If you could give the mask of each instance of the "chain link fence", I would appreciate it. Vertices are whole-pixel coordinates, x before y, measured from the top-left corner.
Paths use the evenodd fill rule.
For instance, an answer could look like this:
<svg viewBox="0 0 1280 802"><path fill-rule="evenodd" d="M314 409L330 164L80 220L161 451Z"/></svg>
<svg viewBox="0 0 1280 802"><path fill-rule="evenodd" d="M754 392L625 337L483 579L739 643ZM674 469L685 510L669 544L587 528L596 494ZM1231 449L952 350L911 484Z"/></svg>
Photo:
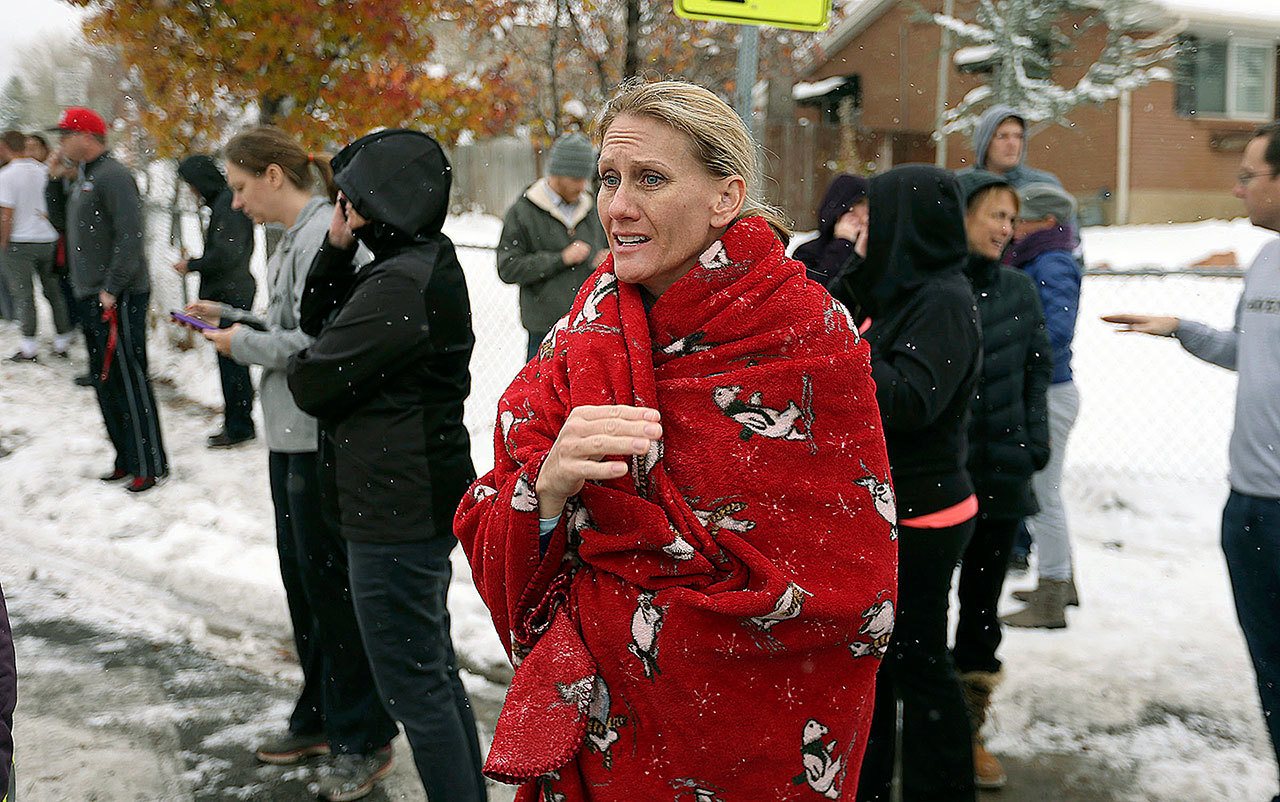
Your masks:
<svg viewBox="0 0 1280 802"><path fill-rule="evenodd" d="M1183 480L1224 477L1234 407L1235 379L1234 373L1198 361L1173 340L1118 333L1099 316L1123 311L1175 315L1229 328L1241 289L1241 270L1166 271L1155 269L1129 272L1089 271L1084 280L1073 358L1074 377L1081 396L1081 411L1068 447L1067 470L1071 475ZM471 367L472 389L465 414L477 470L487 470L492 464L493 423L498 398L524 363L526 336L519 320L517 287L504 284L497 278L495 247L500 221L481 214L452 219L447 231L453 238L468 281L476 341ZM182 279L168 267L179 258L178 231L192 253L199 253L201 220L193 204L179 203L176 226L171 202L148 203L148 243L152 264L153 343L159 346L158 371L170 374L186 393L211 406L220 403L215 362L205 348L192 348L184 329L159 324L168 309L182 306ZM265 249L260 226L253 267L259 283L258 306L265 305ZM187 278L189 298L195 298L196 279Z"/></svg>
<svg viewBox="0 0 1280 802"><path fill-rule="evenodd" d="M1074 344L1073 375L1081 396L1081 411L1067 451L1067 473L1082 476L1113 475L1149 479L1187 480L1226 477L1227 447L1234 411L1236 374L1193 358L1175 340L1121 332L1098 319L1105 314L1123 312L1163 314L1201 321L1220 328L1231 328L1242 285L1240 270L1176 271L1146 270L1130 272L1089 271L1083 283L1080 314Z"/></svg>

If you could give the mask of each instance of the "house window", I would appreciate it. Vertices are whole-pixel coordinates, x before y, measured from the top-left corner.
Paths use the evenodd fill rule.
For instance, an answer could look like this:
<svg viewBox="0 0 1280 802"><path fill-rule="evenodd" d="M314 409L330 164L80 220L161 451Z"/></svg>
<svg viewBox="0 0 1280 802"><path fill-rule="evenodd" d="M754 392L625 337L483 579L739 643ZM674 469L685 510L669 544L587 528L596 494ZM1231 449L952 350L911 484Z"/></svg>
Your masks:
<svg viewBox="0 0 1280 802"><path fill-rule="evenodd" d="M1276 77L1277 47L1272 42L1235 38L1214 40L1189 37L1184 39L1179 69L1178 112L1185 116L1265 121L1272 118L1276 104Z"/></svg>

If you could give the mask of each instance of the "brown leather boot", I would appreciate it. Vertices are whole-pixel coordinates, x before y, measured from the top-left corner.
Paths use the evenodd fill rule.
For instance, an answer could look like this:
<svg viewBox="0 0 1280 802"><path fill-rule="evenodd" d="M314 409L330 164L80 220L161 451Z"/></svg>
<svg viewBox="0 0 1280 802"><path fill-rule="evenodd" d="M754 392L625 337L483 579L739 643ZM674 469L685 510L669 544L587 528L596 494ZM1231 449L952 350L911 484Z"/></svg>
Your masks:
<svg viewBox="0 0 1280 802"><path fill-rule="evenodd" d="M960 677L965 703L969 714L973 732L973 755L976 787L987 789L997 789L1003 787L1007 780L1007 776L999 760L986 749L981 730L987 718L992 693L1002 680L1002 674L989 672L964 672Z"/></svg>
<svg viewBox="0 0 1280 802"><path fill-rule="evenodd" d="M1080 607L1079 597L1074 577L1069 580L1069 585L1066 602L1066 606L1075 607ZM1035 588L1015 591L1011 594L1014 599L1025 603L1030 602L1035 593L1039 592L1039 585Z"/></svg>
<svg viewBox="0 0 1280 802"><path fill-rule="evenodd" d="M1007 775L998 759L986 749L985 745L980 737L975 737L973 743L975 785L980 789L990 790L1003 788L1007 782Z"/></svg>
<svg viewBox="0 0 1280 802"><path fill-rule="evenodd" d="M1025 608L1014 613L1000 617L1001 622L1008 626L1023 628L1039 628L1058 629L1067 627L1065 612L1069 581L1041 579L1039 587Z"/></svg>

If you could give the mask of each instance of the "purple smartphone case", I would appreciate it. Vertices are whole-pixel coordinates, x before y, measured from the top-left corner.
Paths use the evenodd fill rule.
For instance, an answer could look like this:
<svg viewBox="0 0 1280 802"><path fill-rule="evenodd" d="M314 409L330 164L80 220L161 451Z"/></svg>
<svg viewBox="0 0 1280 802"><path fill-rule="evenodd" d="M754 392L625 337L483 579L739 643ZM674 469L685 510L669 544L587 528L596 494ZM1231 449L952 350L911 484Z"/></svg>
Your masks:
<svg viewBox="0 0 1280 802"><path fill-rule="evenodd" d="M200 330L210 330L218 328L218 327L200 319L176 310L171 310L170 314L173 319L179 322L190 325Z"/></svg>

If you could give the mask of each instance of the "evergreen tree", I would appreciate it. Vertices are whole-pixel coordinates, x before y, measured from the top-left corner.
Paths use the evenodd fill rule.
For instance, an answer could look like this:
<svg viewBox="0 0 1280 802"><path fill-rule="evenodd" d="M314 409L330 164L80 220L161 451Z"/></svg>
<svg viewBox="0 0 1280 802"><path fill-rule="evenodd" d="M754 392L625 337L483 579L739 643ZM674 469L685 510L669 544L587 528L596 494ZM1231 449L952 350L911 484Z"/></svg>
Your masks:
<svg viewBox="0 0 1280 802"><path fill-rule="evenodd" d="M1080 104L1103 103L1158 80L1170 80L1173 72L1159 65L1176 54L1178 47L1172 30L1150 32L1150 6L1139 0L977 0L971 21L935 13L928 18L968 44L955 53L956 64L991 75L989 81L970 92L957 106L948 111L940 135L971 132L982 112L991 105L1002 104L1017 108L1029 122L1068 123L1068 113ZM1067 87L1052 80L1055 56L1072 46L1059 27L1073 14L1087 14L1085 22L1077 31L1096 26L1106 28L1105 44L1098 57L1076 84Z"/></svg>
<svg viewBox="0 0 1280 802"><path fill-rule="evenodd" d="M22 82L17 76L12 76L0 94L0 130L8 130L22 127L27 120L28 104L28 98L26 90Z"/></svg>

